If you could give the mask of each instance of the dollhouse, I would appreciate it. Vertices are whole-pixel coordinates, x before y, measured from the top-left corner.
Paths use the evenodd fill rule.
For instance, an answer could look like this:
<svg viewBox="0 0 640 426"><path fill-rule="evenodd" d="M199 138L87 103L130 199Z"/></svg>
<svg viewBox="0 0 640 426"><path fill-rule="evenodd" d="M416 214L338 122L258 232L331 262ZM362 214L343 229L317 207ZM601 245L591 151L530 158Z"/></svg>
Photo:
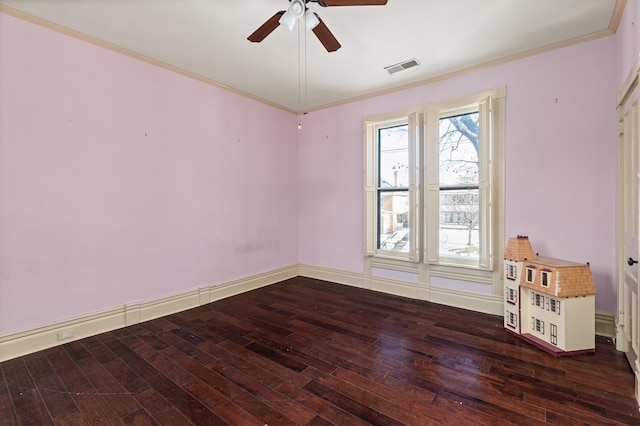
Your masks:
<svg viewBox="0 0 640 426"><path fill-rule="evenodd" d="M595 288L589 264L584 264L539 256L533 250L527 236L519 236L515 238L510 238L504 253L504 287L505 291L504 310L504 325L505 329L537 347L555 356L561 356L595 351Z"/></svg>

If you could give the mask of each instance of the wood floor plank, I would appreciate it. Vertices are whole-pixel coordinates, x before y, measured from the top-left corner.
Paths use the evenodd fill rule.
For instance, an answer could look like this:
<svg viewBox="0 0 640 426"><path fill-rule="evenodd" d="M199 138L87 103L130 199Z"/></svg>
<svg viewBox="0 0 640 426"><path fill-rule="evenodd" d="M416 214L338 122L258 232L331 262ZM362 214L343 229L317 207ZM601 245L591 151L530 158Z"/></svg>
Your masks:
<svg viewBox="0 0 640 426"><path fill-rule="evenodd" d="M184 416L168 401L157 391L153 388L151 388L137 395L136 398L140 404L158 424L166 426L191 426L194 424Z"/></svg>
<svg viewBox="0 0 640 426"><path fill-rule="evenodd" d="M77 362L78 367L89 380L95 389L97 394L102 397L119 417L124 417L138 410L140 406L130 392L129 392L111 375L107 369L94 358L85 358Z"/></svg>
<svg viewBox="0 0 640 426"><path fill-rule="evenodd" d="M624 355L616 350L612 339L596 336L596 353L555 358L504 331L503 318L303 277L298 277L195 308L0 363L0 425L81 425L98 423L112 425L308 425L469 425L640 425L640 411L634 396L634 376Z"/></svg>
<svg viewBox="0 0 640 426"><path fill-rule="evenodd" d="M73 396L75 402L78 406L87 420L91 424L121 424L119 416L115 413L110 404L110 401L105 400L101 395L84 393Z"/></svg>
<svg viewBox="0 0 640 426"><path fill-rule="evenodd" d="M32 425L48 425L53 424L52 418L49 414L44 402L41 397L40 393L28 371L23 358L17 358L5 362L0 365L12 403L15 412L17 424Z"/></svg>
<svg viewBox="0 0 640 426"><path fill-rule="evenodd" d="M226 423L189 393L181 387L172 382L164 376L160 374L147 379L158 393L186 418L196 425L222 425Z"/></svg>
<svg viewBox="0 0 640 426"><path fill-rule="evenodd" d="M38 389L52 418L63 416L78 410L78 408L73 400L71 395L67 390L49 362L43 351L35 354L24 356L25 364L33 380L35 385Z"/></svg>
<svg viewBox="0 0 640 426"><path fill-rule="evenodd" d="M183 387L199 401L227 423L231 425L244 425L259 424L262 419L256 418L226 397L215 390L205 383L197 381L188 384Z"/></svg>
<svg viewBox="0 0 640 426"><path fill-rule="evenodd" d="M314 380L306 385L304 389L340 408L356 417L360 418L369 424L378 425L402 425L403 423L393 419L360 401L353 399L330 387L324 385Z"/></svg>

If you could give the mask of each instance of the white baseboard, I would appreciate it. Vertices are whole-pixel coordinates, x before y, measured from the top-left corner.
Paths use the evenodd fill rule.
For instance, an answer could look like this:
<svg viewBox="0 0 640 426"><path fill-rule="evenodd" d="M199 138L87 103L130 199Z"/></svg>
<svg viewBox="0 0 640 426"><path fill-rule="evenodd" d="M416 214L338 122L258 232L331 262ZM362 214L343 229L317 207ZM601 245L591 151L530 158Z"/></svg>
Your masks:
<svg viewBox="0 0 640 426"><path fill-rule="evenodd" d="M201 288L185 293L149 302L129 304L71 320L48 325L25 331L0 336L0 362L76 340L179 312L269 285L298 276L303 276L410 298L501 316L503 312L502 298L494 296L434 286L388 278L309 265L300 264L270 272L221 284ZM615 338L615 321L612 315L596 314L596 334ZM71 333L71 337L59 340L59 333Z"/></svg>
<svg viewBox="0 0 640 426"><path fill-rule="evenodd" d="M395 295L432 302L495 315L503 315L503 306L502 297L452 289L414 282L405 281L396 279L342 271L333 269L301 264L299 268L299 275L358 287Z"/></svg>
<svg viewBox="0 0 640 426"><path fill-rule="evenodd" d="M157 318L199 306L292 278L298 275L298 268L296 264L290 267L218 285L209 286L185 293L149 302L128 304L121 307L105 310L101 312L67 321L52 324L21 332L0 336L0 362L45 349L109 331ZM59 340L59 333L67 333L71 337Z"/></svg>
<svg viewBox="0 0 640 426"><path fill-rule="evenodd" d="M431 302L460 308L478 312L500 316L504 316L504 309L503 300L501 296L490 295L481 293L465 291L435 286L431 286L431 295L430 299L423 299Z"/></svg>
<svg viewBox="0 0 640 426"><path fill-rule="evenodd" d="M615 322L615 317L612 315L595 313L595 334L602 336L609 337L615 340L616 336L615 329L616 331Z"/></svg>
<svg viewBox="0 0 640 426"><path fill-rule="evenodd" d="M298 274L301 276L352 286L362 288L371 288L365 285L366 280L364 274L316 266L304 264L298 264Z"/></svg>

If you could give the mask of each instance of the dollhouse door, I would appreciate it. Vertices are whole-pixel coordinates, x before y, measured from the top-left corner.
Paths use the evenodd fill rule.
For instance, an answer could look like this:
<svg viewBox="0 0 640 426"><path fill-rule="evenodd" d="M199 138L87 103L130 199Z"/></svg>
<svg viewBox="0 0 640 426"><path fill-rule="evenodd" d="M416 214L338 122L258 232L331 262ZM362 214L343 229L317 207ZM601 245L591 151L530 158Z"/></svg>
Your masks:
<svg viewBox="0 0 640 426"><path fill-rule="evenodd" d="M618 257L619 261L618 304L618 312L616 320L616 346L618 350L624 351L635 375L635 390L636 398L640 403L640 386L639 331L638 322L640 318L639 303L639 268L637 263L640 250L639 230L640 226L639 168L639 116L640 110L638 104L639 93L638 80L640 65L639 60L620 94L618 107L619 119L619 144L618 167L619 173L618 196Z"/></svg>

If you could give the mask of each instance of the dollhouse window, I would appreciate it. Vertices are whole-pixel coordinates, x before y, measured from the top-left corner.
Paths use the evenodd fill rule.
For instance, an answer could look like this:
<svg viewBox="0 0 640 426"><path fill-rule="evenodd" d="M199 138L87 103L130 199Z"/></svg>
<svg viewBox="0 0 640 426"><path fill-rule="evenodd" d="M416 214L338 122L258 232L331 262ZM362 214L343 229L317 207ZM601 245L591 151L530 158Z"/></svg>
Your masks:
<svg viewBox="0 0 640 426"><path fill-rule="evenodd" d="M542 334L544 334L544 322L538 319L532 317L532 328L536 331Z"/></svg>
<svg viewBox="0 0 640 426"><path fill-rule="evenodd" d="M547 288L549 287L550 275L550 271L541 271L541 283L542 287L546 287Z"/></svg>
<svg viewBox="0 0 640 426"><path fill-rule="evenodd" d="M536 293L535 295L534 293L534 303L536 306L544 308L544 296L543 296L540 294Z"/></svg>
<svg viewBox="0 0 640 426"><path fill-rule="evenodd" d="M513 328L516 328L517 326L517 315L512 312L508 311L507 312L507 325L508 325Z"/></svg>
<svg viewBox="0 0 640 426"><path fill-rule="evenodd" d="M554 324L550 324L550 343L554 345L557 345L557 326Z"/></svg>
<svg viewBox="0 0 640 426"><path fill-rule="evenodd" d="M517 278L517 269L515 265L509 264L507 265L506 266L507 270L506 277L507 279L514 280Z"/></svg>
<svg viewBox="0 0 640 426"><path fill-rule="evenodd" d="M550 298L550 305L549 310L559 315L560 313L560 301L553 299Z"/></svg>
<svg viewBox="0 0 640 426"><path fill-rule="evenodd" d="M511 288L506 288L506 298L508 303L515 304L517 303L517 292L515 289Z"/></svg>
<svg viewBox="0 0 640 426"><path fill-rule="evenodd" d="M534 278L535 268L533 267L527 267L526 270L526 282L528 283L532 283L534 282Z"/></svg>

